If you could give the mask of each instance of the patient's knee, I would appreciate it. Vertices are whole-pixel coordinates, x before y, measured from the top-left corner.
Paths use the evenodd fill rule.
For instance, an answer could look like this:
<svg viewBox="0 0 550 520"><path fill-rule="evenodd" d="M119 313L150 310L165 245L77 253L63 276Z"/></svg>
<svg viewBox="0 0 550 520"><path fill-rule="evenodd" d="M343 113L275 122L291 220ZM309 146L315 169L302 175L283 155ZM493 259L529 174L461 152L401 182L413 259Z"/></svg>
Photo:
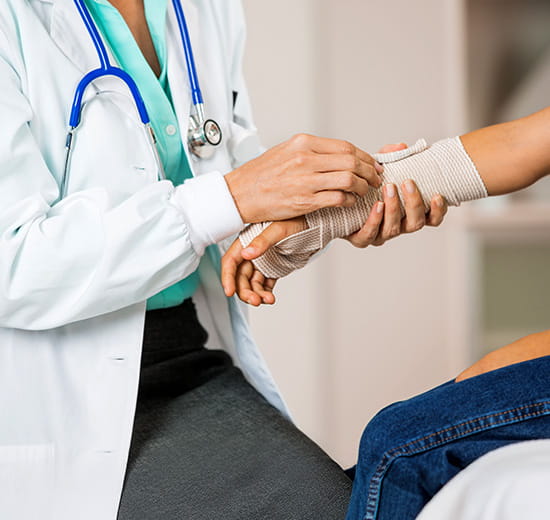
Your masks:
<svg viewBox="0 0 550 520"><path fill-rule="evenodd" d="M443 385L424 393L404 401L397 402L388 406L375 415L367 425L362 435L360 453L360 459L373 458L379 460L386 454L397 457L414 439L418 439L433 432L438 427L444 412L442 408L446 407L445 393L448 385Z"/></svg>

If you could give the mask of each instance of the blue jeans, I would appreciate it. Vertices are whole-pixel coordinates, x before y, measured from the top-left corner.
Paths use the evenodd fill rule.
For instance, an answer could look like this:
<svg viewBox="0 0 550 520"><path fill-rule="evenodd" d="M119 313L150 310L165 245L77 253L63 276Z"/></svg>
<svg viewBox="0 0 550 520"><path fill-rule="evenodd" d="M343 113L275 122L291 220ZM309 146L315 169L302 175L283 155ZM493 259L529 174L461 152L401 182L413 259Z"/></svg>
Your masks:
<svg viewBox="0 0 550 520"><path fill-rule="evenodd" d="M346 520L412 520L417 516L425 504L457 473L487 452L509 444L532 439L550 438L550 356L503 368L459 383L452 381L411 399L391 405L379 412L367 426L362 436L351 501Z"/></svg>

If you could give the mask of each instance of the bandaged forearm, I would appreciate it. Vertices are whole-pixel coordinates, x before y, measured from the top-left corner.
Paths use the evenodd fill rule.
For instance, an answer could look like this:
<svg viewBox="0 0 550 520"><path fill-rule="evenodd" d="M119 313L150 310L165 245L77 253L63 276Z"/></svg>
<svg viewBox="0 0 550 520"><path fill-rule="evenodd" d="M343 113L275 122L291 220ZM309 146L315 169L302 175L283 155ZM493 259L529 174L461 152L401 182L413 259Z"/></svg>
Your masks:
<svg viewBox="0 0 550 520"><path fill-rule="evenodd" d="M475 165L466 152L460 139L457 137L440 141L429 147L424 140L418 141L413 147L385 154L373 154L374 158L384 165L384 172L381 176L384 184L392 183L397 186L403 215L404 213L403 196L399 189L403 182L410 179L415 181L423 199L426 213L430 208L430 200L437 194L442 195L450 206L458 206L463 202L488 197L487 191ZM367 219L374 204L383 199L382 189L372 189L351 208L326 208L306 215L308 229L285 239L269 249L266 253L254 261L255 267L267 278L281 278L306 265L310 257L322 249L333 239L346 237L360 230ZM260 223L248 226L240 235L241 245L246 246L271 223Z"/></svg>

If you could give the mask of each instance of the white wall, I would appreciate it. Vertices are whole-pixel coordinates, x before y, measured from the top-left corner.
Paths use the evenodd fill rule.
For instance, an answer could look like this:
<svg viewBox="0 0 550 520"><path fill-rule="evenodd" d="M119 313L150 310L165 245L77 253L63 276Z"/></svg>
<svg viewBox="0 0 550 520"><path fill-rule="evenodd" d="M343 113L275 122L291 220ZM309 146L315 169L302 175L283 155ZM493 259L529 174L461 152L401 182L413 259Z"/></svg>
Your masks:
<svg viewBox="0 0 550 520"><path fill-rule="evenodd" d="M258 126L265 146L272 146L299 132L319 133L319 110L320 98L317 92L317 67L321 65L318 56L316 0L270 2L265 0L244 0L248 23L248 50L245 70ZM321 383L322 356L320 351L321 333L318 327L319 311L316 285L318 266L313 267L279 282L276 293L280 301L276 306L251 311L251 322L257 338L300 426L319 441L322 425L323 409L316 393Z"/></svg>
<svg viewBox="0 0 550 520"><path fill-rule="evenodd" d="M381 407L451 378L465 361L449 341L452 281L447 275L452 251L453 227L451 221L445 228L399 239L385 246L359 251L341 242L311 267L280 282L277 306L251 312L252 325L301 427L345 466L354 462L359 437L365 423ZM431 140L458 133L464 129L464 92L461 2L453 0L293 0L244 0L249 26L247 73L259 127L268 146L302 130L350 140L370 151L385 143L426 137Z"/></svg>

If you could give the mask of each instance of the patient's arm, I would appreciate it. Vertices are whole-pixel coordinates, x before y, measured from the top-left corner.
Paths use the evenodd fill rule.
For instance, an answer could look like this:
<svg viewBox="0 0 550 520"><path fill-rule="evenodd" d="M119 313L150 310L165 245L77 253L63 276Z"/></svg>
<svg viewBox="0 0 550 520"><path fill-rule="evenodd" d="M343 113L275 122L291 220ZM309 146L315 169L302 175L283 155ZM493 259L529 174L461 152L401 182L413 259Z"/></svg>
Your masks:
<svg viewBox="0 0 550 520"><path fill-rule="evenodd" d="M499 195L513 192L529 186L550 172L550 107L526 117L506 123L483 128L467 134L461 137L465 148L475 164L485 184L490 195Z"/></svg>
<svg viewBox="0 0 550 520"><path fill-rule="evenodd" d="M529 335L495 351L491 352L473 365L461 373L456 379L457 382L514 364L550 355L550 330L543 332Z"/></svg>
<svg viewBox="0 0 550 520"><path fill-rule="evenodd" d="M484 197L487 193L484 185L473 163L464 149L459 138L443 140L430 147L424 141L420 141L410 148L386 154L375 154L376 159L384 165L384 172L381 176L385 185L400 186L408 179L415 179L421 195L425 213L430 210L430 201L436 194L440 194L452 205L458 205L463 201ZM310 257L323 248L333 239L347 237L361 229L371 211L382 199L382 189L373 189L364 197L360 198L353 208L323 209L305 216L309 228L296 236L289 237L274 246L264 255L254 260L255 267L268 278L280 278L305 265ZM261 233L267 224L251 225L242 232L240 238L243 246L247 246L253 239ZM403 208L405 193L397 189L397 195Z"/></svg>
<svg viewBox="0 0 550 520"><path fill-rule="evenodd" d="M385 166L384 181L399 185L410 177L416 181L424 200L425 210L429 211L429 199L437 193L443 195L450 205L458 205L462 202L487 196L511 192L528 186L546 174L550 169L550 109L546 109L531 116L505 124L488 127L466 135L461 138L447 139L429 147L423 142L419 142L412 148L388 154L378 154L374 157ZM381 190L371 190L367 196L360 199L353 208L327 208L306 216L308 229L295 237L290 237L271 248L268 253L254 260L255 267L265 276L271 278L280 278L305 265L310 256L326 246L332 239L346 237L360 229L372 208L381 198ZM265 229L266 224L258 224L247 227L240 236L242 244L246 246Z"/></svg>

